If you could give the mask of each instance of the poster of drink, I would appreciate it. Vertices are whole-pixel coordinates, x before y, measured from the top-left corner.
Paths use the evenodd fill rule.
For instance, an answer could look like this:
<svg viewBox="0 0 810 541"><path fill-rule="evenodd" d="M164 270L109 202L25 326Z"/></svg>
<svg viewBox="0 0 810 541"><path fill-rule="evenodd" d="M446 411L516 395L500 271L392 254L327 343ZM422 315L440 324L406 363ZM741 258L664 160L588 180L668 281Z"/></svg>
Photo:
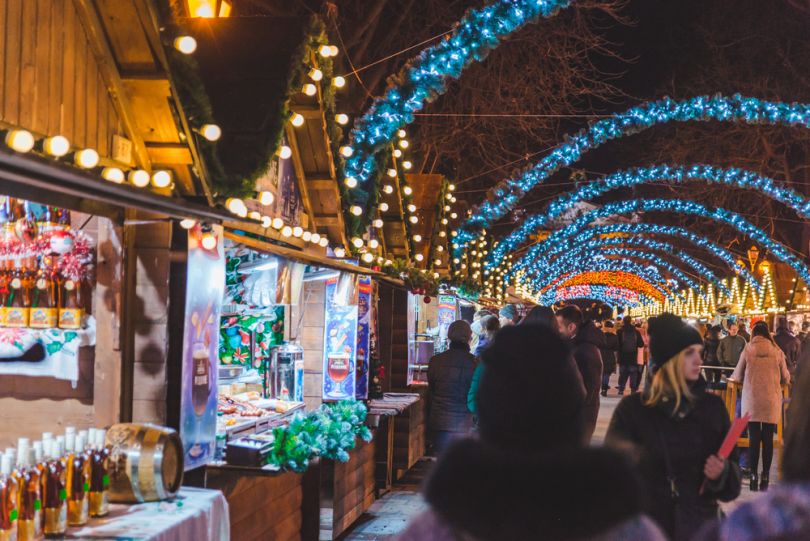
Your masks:
<svg viewBox="0 0 810 541"><path fill-rule="evenodd" d="M445 351L446 347L447 331L450 325L456 318L457 305L455 296L450 295L438 295L437 317L439 328L440 343L441 347L437 352Z"/></svg>
<svg viewBox="0 0 810 541"><path fill-rule="evenodd" d="M187 270L187 281L183 354L183 370L181 392L180 434L184 445L184 462L186 471L205 464L213 458L215 448L217 397L217 366L220 330L220 312L225 281L225 261L223 253L222 227L217 226L210 232L204 233L198 225L189 230ZM207 236L206 245L210 243L211 234L216 241L215 246L203 247L203 238Z"/></svg>
<svg viewBox="0 0 810 541"><path fill-rule="evenodd" d="M358 399L366 399L368 394L368 383L370 340L372 314L371 310L372 298L372 282L370 276L361 275L359 278L358 289L358 319L356 365L356 384L355 397Z"/></svg>
<svg viewBox="0 0 810 541"><path fill-rule="evenodd" d="M340 400L355 397L355 366L357 347L358 309L357 305L338 305L333 302L337 281L329 280L326 285L323 373L323 383L322 396L324 400Z"/></svg>

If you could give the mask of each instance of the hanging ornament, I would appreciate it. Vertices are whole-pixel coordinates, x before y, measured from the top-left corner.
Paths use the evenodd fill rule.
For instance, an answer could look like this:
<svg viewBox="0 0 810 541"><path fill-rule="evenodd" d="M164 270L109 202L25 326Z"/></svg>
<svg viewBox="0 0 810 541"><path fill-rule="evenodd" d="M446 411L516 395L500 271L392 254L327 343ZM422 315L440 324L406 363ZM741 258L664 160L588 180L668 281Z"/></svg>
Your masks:
<svg viewBox="0 0 810 541"><path fill-rule="evenodd" d="M50 236L49 248L51 253L61 255L68 253L73 249L74 243L74 238L68 231L62 230L54 230Z"/></svg>
<svg viewBox="0 0 810 541"><path fill-rule="evenodd" d="M430 304L431 300L431 297L429 296L425 296L423 300L425 304Z"/></svg>
<svg viewBox="0 0 810 541"><path fill-rule="evenodd" d="M36 239L38 231L38 227L35 221L34 221L26 215L16 221L14 227L15 234L18 239L24 243L31 243Z"/></svg>

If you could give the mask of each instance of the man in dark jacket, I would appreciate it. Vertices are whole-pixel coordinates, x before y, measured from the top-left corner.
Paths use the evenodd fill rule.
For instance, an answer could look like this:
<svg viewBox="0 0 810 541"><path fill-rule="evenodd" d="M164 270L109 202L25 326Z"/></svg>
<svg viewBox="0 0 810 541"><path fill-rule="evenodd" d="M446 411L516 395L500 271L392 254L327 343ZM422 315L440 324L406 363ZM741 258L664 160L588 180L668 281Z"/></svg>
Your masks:
<svg viewBox="0 0 810 541"><path fill-rule="evenodd" d="M595 429L600 405L600 391L603 367L600 348L604 346L604 337L591 321L584 322L581 310L576 305L567 305L556 312L561 336L570 342L574 359L581 374L586 391L585 408L585 443L589 444Z"/></svg>
<svg viewBox="0 0 810 541"><path fill-rule="evenodd" d="M736 367L742 352L746 345L747 341L739 334L740 326L736 323L732 323L728 325L728 335L720 340L717 351L717 356L718 360L722 366L731 367Z"/></svg>
<svg viewBox="0 0 810 541"><path fill-rule="evenodd" d="M795 372L800 355L801 349L801 341L794 335L790 331L785 320L781 320L773 339L785 355L787 366L792 376Z"/></svg>
<svg viewBox="0 0 810 541"><path fill-rule="evenodd" d="M602 390L601 395L606 397L609 387L609 381L611 376L616 369L618 349L619 349L618 340L613 322L608 320L603 323L604 344L600 351L603 363Z"/></svg>
<svg viewBox="0 0 810 541"><path fill-rule="evenodd" d="M641 368L638 363L639 350L645 347L642 335L634 325L631 316L626 316L623 321L622 326L617 333L617 338L619 358L619 370L618 393L621 397L629 380L631 392L635 393L638 389L641 379L639 373Z"/></svg>
<svg viewBox="0 0 810 541"><path fill-rule="evenodd" d="M450 341L450 346L448 350L431 358L428 369L429 407L428 427L431 432L434 448L437 454L455 437L462 436L469 432L472 425L472 416L467 407L467 397L475 367L475 359L468 349L472 333L471 327L466 321L456 320L449 326L447 336Z"/></svg>

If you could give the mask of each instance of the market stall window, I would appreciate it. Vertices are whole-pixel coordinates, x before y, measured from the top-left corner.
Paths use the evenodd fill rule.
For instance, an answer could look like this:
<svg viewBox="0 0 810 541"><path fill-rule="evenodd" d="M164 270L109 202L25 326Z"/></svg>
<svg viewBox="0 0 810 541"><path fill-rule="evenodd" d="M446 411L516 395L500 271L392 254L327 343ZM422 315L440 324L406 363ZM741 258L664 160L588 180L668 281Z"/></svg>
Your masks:
<svg viewBox="0 0 810 541"><path fill-rule="evenodd" d="M427 383L427 372L430 360L433 355L445 351L449 345L447 339L447 329L452 322L460 317L460 311L458 299L454 296L441 294L436 297L425 297L419 295L408 293L408 335L409 339L408 360L408 385L418 385Z"/></svg>

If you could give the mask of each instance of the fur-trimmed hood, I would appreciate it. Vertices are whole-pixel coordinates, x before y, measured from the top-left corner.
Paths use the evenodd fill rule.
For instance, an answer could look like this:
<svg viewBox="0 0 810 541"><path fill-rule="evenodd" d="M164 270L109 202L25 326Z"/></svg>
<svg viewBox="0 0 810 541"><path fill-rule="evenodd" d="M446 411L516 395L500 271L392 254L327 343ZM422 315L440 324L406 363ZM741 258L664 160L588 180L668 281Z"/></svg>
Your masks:
<svg viewBox="0 0 810 541"><path fill-rule="evenodd" d="M426 485L425 496L433 511L452 528L475 539L494 540L542 539L547 541L592 538L622 523L640 516L643 498L635 472L621 455L606 449L563 449L536 455L515 454L492 447L480 441L468 439L455 442L440 459Z"/></svg>

